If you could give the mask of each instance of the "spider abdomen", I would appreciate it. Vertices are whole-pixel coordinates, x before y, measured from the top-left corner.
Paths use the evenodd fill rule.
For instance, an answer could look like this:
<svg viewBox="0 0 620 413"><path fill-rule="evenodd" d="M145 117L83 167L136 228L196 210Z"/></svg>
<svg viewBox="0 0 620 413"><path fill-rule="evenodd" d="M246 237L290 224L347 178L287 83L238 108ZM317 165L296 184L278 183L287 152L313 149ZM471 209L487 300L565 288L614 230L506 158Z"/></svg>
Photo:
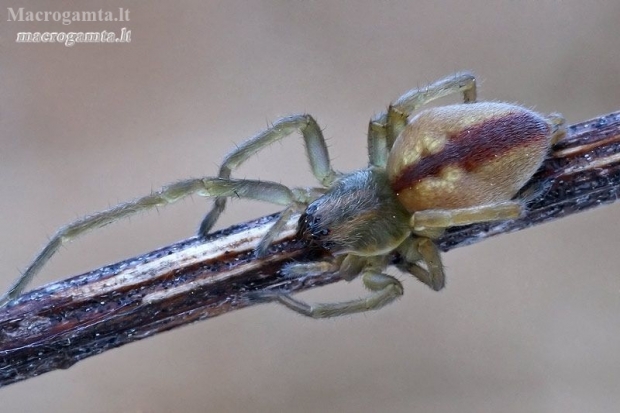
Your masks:
<svg viewBox="0 0 620 413"><path fill-rule="evenodd" d="M411 212L433 209L453 209L493 203L511 199L538 169L547 155L553 138L553 125L551 121L539 114L523 107L505 103L491 102L483 102L439 107L424 110L410 120L393 145L388 159L387 170L391 187L404 207Z"/></svg>

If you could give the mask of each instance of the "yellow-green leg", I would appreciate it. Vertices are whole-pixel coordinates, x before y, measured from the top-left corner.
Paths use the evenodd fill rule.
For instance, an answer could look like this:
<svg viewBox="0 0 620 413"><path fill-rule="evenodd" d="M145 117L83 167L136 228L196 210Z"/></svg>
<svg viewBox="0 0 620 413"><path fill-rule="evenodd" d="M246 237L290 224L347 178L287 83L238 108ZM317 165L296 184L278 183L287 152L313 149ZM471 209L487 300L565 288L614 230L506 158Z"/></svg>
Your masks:
<svg viewBox="0 0 620 413"><path fill-rule="evenodd" d="M269 298L282 304L294 311L305 316L315 318L328 318L379 309L393 301L404 293L402 285L396 278L381 272L381 267L372 265L361 271L363 284L372 292L368 296L353 300L335 303L318 303L310 304L294 298L288 294L270 293L261 294L264 298ZM298 275L304 273L308 274L315 273L323 269L330 269L330 263L310 263L308 264L294 264L288 268L288 273Z"/></svg>
<svg viewBox="0 0 620 413"><path fill-rule="evenodd" d="M477 206L466 208L443 210L427 210L415 212L410 221L410 225L415 233L420 235L427 236L427 231L439 228L447 228L455 226L460 226L483 222L503 220L516 219L520 217L523 211L523 205L517 201L506 201L500 203Z"/></svg>
<svg viewBox="0 0 620 413"><path fill-rule="evenodd" d="M474 75L470 73L459 73L440 80L425 87L411 90L401 96L389 106L388 111L375 116L370 122L368 132L368 143L370 166L386 167L388 154L394 141L406 126L409 115L422 106L436 99L458 93L463 93L464 103L471 103L476 101L476 83Z"/></svg>
<svg viewBox="0 0 620 413"><path fill-rule="evenodd" d="M445 276L440 251L430 238L413 236L404 242L398 249L404 261L397 266L400 270L411 274L435 291L443 289L445 285ZM424 264L426 268L419 265L420 261Z"/></svg>
<svg viewBox="0 0 620 413"><path fill-rule="evenodd" d="M217 177L229 179L233 170L237 168L248 159L267 146L288 136L295 132L300 132L303 136L307 155L313 174L323 186L329 186L338 174L331 167L327 146L320 128L312 116L305 114L301 115L294 115L277 120L272 126L239 145L235 150L227 155L223 161ZM207 235L225 208L227 198L219 197L215 199L213 207L203 220L198 231L199 235Z"/></svg>
<svg viewBox="0 0 620 413"><path fill-rule="evenodd" d="M180 181L164 187L160 190L143 197L82 218L64 227L60 228L34 260L4 295L0 297L0 307L18 296L26 287L40 270L59 249L63 245L83 234L141 212L170 204L191 195L196 195L212 197L238 197L269 202L280 205L287 206L307 200L299 198L304 191L298 190L292 190L285 186L274 182L246 180L235 180L216 178L199 178Z"/></svg>

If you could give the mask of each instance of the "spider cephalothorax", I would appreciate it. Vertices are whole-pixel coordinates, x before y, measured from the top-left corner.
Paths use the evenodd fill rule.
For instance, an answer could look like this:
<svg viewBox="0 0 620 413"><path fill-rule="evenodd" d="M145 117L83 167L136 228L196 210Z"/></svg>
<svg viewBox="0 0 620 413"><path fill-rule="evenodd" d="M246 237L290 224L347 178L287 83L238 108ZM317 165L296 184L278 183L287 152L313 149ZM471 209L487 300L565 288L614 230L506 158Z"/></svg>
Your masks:
<svg viewBox="0 0 620 413"><path fill-rule="evenodd" d="M369 168L345 175L335 181L327 192L310 204L300 218L299 229L300 235L337 255L348 253L363 256L377 255L377 246L386 252L392 250L402 243L410 233L408 222L410 215L402 206L389 186L387 175L384 170L377 168Z"/></svg>
<svg viewBox="0 0 620 413"><path fill-rule="evenodd" d="M83 218L60 229L12 287L0 300L0 306L16 297L62 244L83 233L144 210L169 204L192 194L215 197L215 205L200 225L200 233L206 235L226 206L226 197L239 197L266 201L287 207L258 245L256 253L262 256L292 214L300 213L298 236L331 252L332 257L324 261L288 264L283 270L284 276L323 273L337 273L348 280L361 276L364 284L371 292L367 297L345 302L309 305L284 293L264 293L265 297L275 300L304 315L318 318L335 316L380 308L404 293L398 279L384 273L391 253L397 251L402 258L396 266L436 290L444 288L445 280L440 254L433 240L447 228L480 222L518 218L523 209L522 200L512 199L537 170L547 155L552 144L564 134L563 119L557 115L546 117L520 106L496 102L476 103L476 86L473 74L462 73L441 80L421 89L411 90L392 103L386 112L370 120L368 135L369 167L347 174L333 171L321 129L310 115L296 115L280 119L269 128L242 144L225 158L216 178L189 179L175 183L144 197ZM323 188L290 188L274 182L230 179L231 172L256 152L296 131L301 132L312 171ZM410 118L411 114L427 102L455 93L463 93L464 103L427 109Z"/></svg>

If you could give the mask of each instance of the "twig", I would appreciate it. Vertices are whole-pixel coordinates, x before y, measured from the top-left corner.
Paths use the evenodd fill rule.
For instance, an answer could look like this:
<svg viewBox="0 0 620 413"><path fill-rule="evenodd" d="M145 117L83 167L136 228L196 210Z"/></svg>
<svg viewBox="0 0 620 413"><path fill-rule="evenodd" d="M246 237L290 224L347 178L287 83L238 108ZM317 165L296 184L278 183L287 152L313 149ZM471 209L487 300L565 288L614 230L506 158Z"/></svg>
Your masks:
<svg viewBox="0 0 620 413"><path fill-rule="evenodd" d="M26 379L56 369L69 367L80 360L116 347L198 320L209 318L258 303L249 292L264 289L279 289L289 292L295 292L339 281L333 274L284 279L278 275L282 265L292 260L309 261L327 255L326 251L312 250L294 238L297 217L293 217L265 259L254 258L253 250L275 216L269 216L215 233L206 240L194 238L69 279L50 284L26 294L16 300L10 307L0 310L0 386ZM522 219L506 222L482 224L450 229L438 242L443 251L474 243L495 235L519 230L617 200L620 189L620 111L571 126L567 137L556 145L552 154L532 180L529 188L545 188L545 192L528 204L528 211Z"/></svg>

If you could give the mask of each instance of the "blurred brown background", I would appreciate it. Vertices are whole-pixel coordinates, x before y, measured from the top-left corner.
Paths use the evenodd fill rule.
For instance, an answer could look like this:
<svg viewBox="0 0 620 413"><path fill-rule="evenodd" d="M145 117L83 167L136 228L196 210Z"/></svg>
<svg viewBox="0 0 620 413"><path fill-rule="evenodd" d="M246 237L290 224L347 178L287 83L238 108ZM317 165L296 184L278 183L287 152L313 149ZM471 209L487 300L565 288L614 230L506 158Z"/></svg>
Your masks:
<svg viewBox="0 0 620 413"><path fill-rule="evenodd" d="M479 98L519 102L543 112L560 111L572 123L620 109L620 3L616 1L505 1L488 8L486 1L222 1L203 2L43 1L5 5L34 11L130 9L130 23L113 23L1 22L2 78L0 105L0 286L4 290L59 225L180 178L214 174L222 157L230 148L280 116L305 111L314 115L325 130L335 167L344 171L366 166L366 121L402 92L465 68L479 74ZM307 320L275 304L240 311L136 343L87 360L65 371L55 372L0 390L2 412L273 412L611 412L620 406L620 273L619 234L620 205L615 205L445 254L449 286L437 294L406 275L404 299L378 312L324 321ZM210 203L197 197L181 204L120 223L75 242L59 254L36 281L37 285L113 262L192 235ZM237 172L235 176L278 180L296 185L313 184L299 137L267 149ZM124 26L132 31L131 44L15 44L17 31L119 31ZM303 296L312 301L338 300L363 294L359 281L317 290ZM270 206L237 201L223 217L220 227L273 211Z"/></svg>

